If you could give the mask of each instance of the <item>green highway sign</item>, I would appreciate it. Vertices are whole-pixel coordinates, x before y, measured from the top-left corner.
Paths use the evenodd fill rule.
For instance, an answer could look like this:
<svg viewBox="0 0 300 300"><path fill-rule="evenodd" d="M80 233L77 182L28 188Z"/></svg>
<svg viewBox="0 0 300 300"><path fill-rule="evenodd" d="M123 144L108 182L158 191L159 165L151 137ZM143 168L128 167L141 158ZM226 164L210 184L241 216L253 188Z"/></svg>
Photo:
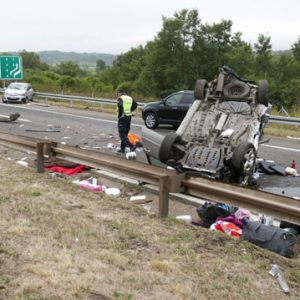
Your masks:
<svg viewBox="0 0 300 300"><path fill-rule="evenodd" d="M0 56L0 79L3 80L10 80L23 79L22 61L22 57L20 56Z"/></svg>

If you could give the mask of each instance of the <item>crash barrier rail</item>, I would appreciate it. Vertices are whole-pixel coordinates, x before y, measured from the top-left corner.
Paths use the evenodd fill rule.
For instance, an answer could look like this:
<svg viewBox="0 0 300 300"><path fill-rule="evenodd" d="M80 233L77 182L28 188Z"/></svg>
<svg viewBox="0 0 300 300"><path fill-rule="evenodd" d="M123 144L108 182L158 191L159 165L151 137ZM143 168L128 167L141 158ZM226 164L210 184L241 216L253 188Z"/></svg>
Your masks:
<svg viewBox="0 0 300 300"><path fill-rule="evenodd" d="M185 189L185 193L197 197L225 203L235 206L244 208L261 213L263 213L277 218L283 220L300 225L300 202L299 200L284 196L266 192L231 184L226 183L207 178L191 176L188 176L181 182Z"/></svg>
<svg viewBox="0 0 300 300"><path fill-rule="evenodd" d="M106 105L116 105L117 101L115 100L103 98L97 98L81 96L76 96L60 94L45 93L35 92L35 96L42 98L44 98L46 102L50 99L59 100L63 100L70 101L72 106L72 102L74 101L90 103L95 103L101 105L105 104ZM289 117L279 116L270 115L269 120L270 123L282 124L287 125L300 126L300 118ZM146 104L142 102L137 102L138 106L138 108L143 108ZM0 92L5 92L3 91L5 90L0 88Z"/></svg>
<svg viewBox="0 0 300 300"><path fill-rule="evenodd" d="M187 173L177 174L176 170L171 170L149 165L133 160L128 160L107 154L102 153L59 144L46 140L37 139L0 133L0 144L25 149L36 152L37 156L37 170L40 174L44 172L44 164L45 154L50 157L54 156L58 158L113 172L117 172L144 182L152 183L159 186L159 206L158 208L160 217L167 217L169 208L169 193L178 193L193 196L210 201L216 201L230 204L239 207L247 208L254 211L268 214L283 220L300 225L300 201L292 198L239 186L201 177L195 177ZM194 205L200 205L194 202Z"/></svg>
<svg viewBox="0 0 300 300"><path fill-rule="evenodd" d="M159 206L158 208L160 217L167 217L169 208L169 192L178 192L179 183L182 176L178 174L175 170L164 169L150 165L145 164L134 160L129 161L118 157L102 153L59 144L48 140L36 139L27 137L10 135L4 133L0 133L0 144L8 145L13 147L22 148L27 150L36 152L37 156L36 164L38 173L44 173L44 161L45 155L50 157L54 156L61 159L65 159L74 162L95 168L101 168L101 169L120 173L138 180L151 183L159 186Z"/></svg>

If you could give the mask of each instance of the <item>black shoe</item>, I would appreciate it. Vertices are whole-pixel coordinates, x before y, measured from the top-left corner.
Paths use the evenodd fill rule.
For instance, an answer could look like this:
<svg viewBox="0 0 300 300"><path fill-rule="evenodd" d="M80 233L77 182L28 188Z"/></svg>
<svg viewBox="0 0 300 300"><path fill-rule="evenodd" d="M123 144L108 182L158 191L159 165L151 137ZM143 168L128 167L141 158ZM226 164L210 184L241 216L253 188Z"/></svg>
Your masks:
<svg viewBox="0 0 300 300"><path fill-rule="evenodd" d="M13 113L15 114L10 114L9 118L11 122L14 121L16 121L20 116L20 114L18 113Z"/></svg>
<svg viewBox="0 0 300 300"><path fill-rule="evenodd" d="M119 153L125 153L125 150L121 149L117 149L116 152Z"/></svg>
<svg viewBox="0 0 300 300"><path fill-rule="evenodd" d="M131 152L134 152L136 150L137 146L136 147L135 143L131 149Z"/></svg>

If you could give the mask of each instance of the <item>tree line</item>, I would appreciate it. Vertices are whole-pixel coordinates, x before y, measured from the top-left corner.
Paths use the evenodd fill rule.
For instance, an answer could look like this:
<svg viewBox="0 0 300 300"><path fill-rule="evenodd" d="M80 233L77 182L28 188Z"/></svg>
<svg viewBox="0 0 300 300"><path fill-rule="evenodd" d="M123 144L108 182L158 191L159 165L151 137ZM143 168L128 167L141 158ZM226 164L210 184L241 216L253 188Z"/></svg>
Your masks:
<svg viewBox="0 0 300 300"><path fill-rule="evenodd" d="M242 77L256 81L266 78L269 82L270 96L273 104L279 107L295 108L300 107L300 38L294 43L288 51L272 51L271 37L260 33L254 46L243 40L241 32L232 32L232 21L226 20L211 24L201 22L197 9L189 10L185 9L168 18L164 17L162 27L153 40L148 42L143 46L135 47L117 57L112 66L108 67L101 59L97 60L96 68L94 72L81 69L77 64L71 61L62 62L54 67L42 62L37 54L23 50L19 53L22 57L25 70L25 80L31 83L38 90L48 92L55 92L76 93L95 96L115 97L115 91L121 87L127 89L138 101L165 96L172 92L185 89L193 89L196 79L212 80L217 74L220 67L227 64Z"/></svg>

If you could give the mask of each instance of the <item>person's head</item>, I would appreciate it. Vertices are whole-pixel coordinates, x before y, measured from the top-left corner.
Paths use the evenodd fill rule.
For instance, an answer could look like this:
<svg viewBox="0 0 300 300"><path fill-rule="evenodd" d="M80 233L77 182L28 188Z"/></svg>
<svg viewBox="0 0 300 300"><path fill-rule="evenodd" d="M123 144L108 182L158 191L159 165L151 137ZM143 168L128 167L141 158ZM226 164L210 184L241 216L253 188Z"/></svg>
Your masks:
<svg viewBox="0 0 300 300"><path fill-rule="evenodd" d="M119 89L118 91L118 95L125 95L126 93L127 92L123 89Z"/></svg>

